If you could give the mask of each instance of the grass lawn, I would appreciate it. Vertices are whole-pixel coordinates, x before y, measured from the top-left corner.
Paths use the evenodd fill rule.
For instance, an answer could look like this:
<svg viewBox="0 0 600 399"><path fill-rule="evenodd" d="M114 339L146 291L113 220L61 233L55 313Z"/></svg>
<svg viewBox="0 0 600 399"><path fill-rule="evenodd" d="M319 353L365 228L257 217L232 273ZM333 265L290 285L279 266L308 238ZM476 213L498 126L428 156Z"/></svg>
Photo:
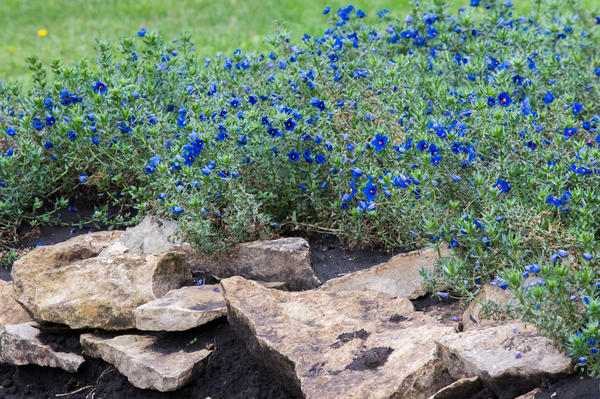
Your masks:
<svg viewBox="0 0 600 399"><path fill-rule="evenodd" d="M349 0L181 0L174 2L159 0L1 0L0 8L0 80L18 80L24 83L29 83L29 72L24 61L26 56L33 53L47 66L55 56L67 61L82 57L93 58L95 38L108 39L114 44L119 37L134 35L142 27L160 32L167 38L173 38L183 31L191 32L199 54L211 56L218 51L230 52L236 48L249 49L261 48L263 38L274 30L275 21L282 21L293 37L299 37L305 32L315 34L322 33L327 18L320 13L326 5L331 5L333 11L348 4ZM402 16L404 11L410 8L410 0L358 0L349 2L373 16L381 8L388 8L397 16ZM526 7L531 1L514 1L520 7ZM40 37L37 32L43 29L47 31L47 36ZM460 0L455 4L468 4L468 0ZM585 0L586 5L597 0Z"/></svg>

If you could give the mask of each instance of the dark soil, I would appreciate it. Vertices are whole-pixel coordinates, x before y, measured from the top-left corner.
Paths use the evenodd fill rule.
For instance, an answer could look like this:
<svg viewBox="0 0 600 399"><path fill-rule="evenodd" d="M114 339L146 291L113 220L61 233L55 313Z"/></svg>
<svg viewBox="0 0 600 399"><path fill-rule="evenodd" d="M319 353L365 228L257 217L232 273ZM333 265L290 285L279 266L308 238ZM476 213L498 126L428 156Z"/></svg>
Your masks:
<svg viewBox="0 0 600 399"><path fill-rule="evenodd" d="M18 246L20 247L35 246L39 244L46 245L50 245L65 241L76 236L94 231L107 230L111 230L116 227L107 226L97 222L85 223L91 219L95 211L94 204L87 201L80 200L78 201L71 201L69 206L61 209L54 215L56 220L60 220L61 225L44 225L33 228L27 225L21 226L17 233L23 238ZM112 209L113 214L119 213L117 209Z"/></svg>
<svg viewBox="0 0 600 399"><path fill-rule="evenodd" d="M385 364L389 356L393 351L393 349L389 347L375 347L362 351L358 356L354 358L352 362L346 366L346 369L361 371L378 368Z"/></svg>
<svg viewBox="0 0 600 399"><path fill-rule="evenodd" d="M596 380L588 377L584 377L580 374L576 374L554 383L546 383L542 385L542 392L536 393L534 396L535 399L596 399L600 398L600 380Z"/></svg>
<svg viewBox="0 0 600 399"><path fill-rule="evenodd" d="M0 280L9 281L11 280L10 275L10 270L6 268L0 267Z"/></svg>
<svg viewBox="0 0 600 399"><path fill-rule="evenodd" d="M362 270L387 261L393 256L401 252L385 252L379 249L347 249L336 239L321 237L310 237L311 258L313 269L315 273L322 283L335 278L357 271Z"/></svg>

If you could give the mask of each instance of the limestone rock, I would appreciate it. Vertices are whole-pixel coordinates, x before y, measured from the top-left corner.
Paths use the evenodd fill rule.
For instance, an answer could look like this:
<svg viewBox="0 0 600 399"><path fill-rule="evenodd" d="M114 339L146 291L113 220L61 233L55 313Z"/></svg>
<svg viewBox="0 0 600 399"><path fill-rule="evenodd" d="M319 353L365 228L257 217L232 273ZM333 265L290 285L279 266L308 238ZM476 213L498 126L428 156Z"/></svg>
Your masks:
<svg viewBox="0 0 600 399"><path fill-rule="evenodd" d="M72 328L100 328L108 330L121 330L135 327L135 308L162 296L172 289L178 288L191 279L191 274L181 253L168 253L146 255L134 254L125 254L114 257L97 257L82 260L41 273L35 279L36 288L32 309L34 319L38 321L65 324Z"/></svg>
<svg viewBox="0 0 600 399"><path fill-rule="evenodd" d="M34 322L30 322L14 325L7 325L0 333L0 363L6 363L14 365L30 365L30 364L60 368L68 372L76 372L85 361L83 357L77 354L56 351L49 345L43 342L40 330L36 328Z"/></svg>
<svg viewBox="0 0 600 399"><path fill-rule="evenodd" d="M374 291L354 292L327 292L323 291L287 292L267 289L255 282L238 277L222 280L229 323L244 342L252 355L277 378L285 384L296 397L327 399L332 398L384 398L425 399L442 387L452 382L436 354L434 341L451 332L453 328L440 325L421 312L415 312L410 300L402 298L395 299L386 294Z"/></svg>
<svg viewBox="0 0 600 399"><path fill-rule="evenodd" d="M395 297L402 297L410 299L414 299L426 294L420 272L422 268L432 272L438 260L438 254L435 248L424 249L394 256L387 262L334 279L328 281L320 288L329 292L348 291L360 291L369 290L383 292ZM444 247L439 249L441 257L449 256L450 252Z"/></svg>
<svg viewBox="0 0 600 399"><path fill-rule="evenodd" d="M11 273L13 284L13 295L17 301L24 305L28 309L32 309L37 285L37 278L39 274L81 260L91 258L97 255L105 248L120 237L123 231L103 231L78 236L58 244L47 246L39 246L14 262Z"/></svg>
<svg viewBox="0 0 600 399"><path fill-rule="evenodd" d="M185 331L204 324L227 315L227 311L221 290L217 285L204 285L202 286L190 286L170 291L164 296L141 306L136 309L136 326L138 330L153 331Z"/></svg>
<svg viewBox="0 0 600 399"><path fill-rule="evenodd" d="M273 289L275 289L287 291L287 286L286 288L285 282L277 282L279 281L270 282L256 281L266 288Z"/></svg>
<svg viewBox="0 0 600 399"><path fill-rule="evenodd" d="M280 281L285 283L290 290L302 290L314 288L320 283L312 268L310 258L310 248L308 243L304 238L289 237L274 240L249 242L236 245L228 255L198 257L192 267L209 272L222 278L233 276L241 276L249 279L270 282Z"/></svg>
<svg viewBox="0 0 600 399"><path fill-rule="evenodd" d="M542 389L538 387L527 393L517 397L517 398L514 399L535 399L535 395L538 393L542 392Z"/></svg>
<svg viewBox="0 0 600 399"><path fill-rule="evenodd" d="M105 257L118 255L126 253L151 254L172 251L179 249L183 251L184 246L191 251L188 244L184 244L175 234L178 224L174 221L164 220L154 216L147 216L136 226L127 228L123 233L118 241L116 241L101 252L99 256Z"/></svg>
<svg viewBox="0 0 600 399"><path fill-rule="evenodd" d="M470 399L481 390L483 386L479 377L475 376L470 378L462 378L443 388L430 397L429 399Z"/></svg>
<svg viewBox="0 0 600 399"><path fill-rule="evenodd" d="M543 378L553 378L572 371L571 360L553 346L550 340L540 335L534 327L518 322L510 322L499 326L482 329L476 329L453 335L443 337L437 341L438 351L450 374L455 378L479 376L484 384L494 391L501 398L512 398L540 385Z"/></svg>
<svg viewBox="0 0 600 399"><path fill-rule="evenodd" d="M478 301L472 301L464 312L461 319L462 319L464 331L475 327L482 328L494 326L499 324L498 320L494 320L483 318L481 314L482 306L479 302L484 303L489 302L502 306L507 306L515 299L514 295L508 290L503 290L495 286L484 285L476 297Z"/></svg>
<svg viewBox="0 0 600 399"><path fill-rule="evenodd" d="M0 330L6 325L18 324L27 322L32 320L32 319L28 312L17 302L16 302L12 296L12 283L0 280Z"/></svg>
<svg viewBox="0 0 600 399"><path fill-rule="evenodd" d="M200 374L212 350L204 347L191 346L157 335L134 334L115 336L111 334L83 334L81 338L81 343L86 354L93 357L100 358L116 367L120 373L127 377L131 384L142 389L152 389L165 392L177 390L192 380Z"/></svg>

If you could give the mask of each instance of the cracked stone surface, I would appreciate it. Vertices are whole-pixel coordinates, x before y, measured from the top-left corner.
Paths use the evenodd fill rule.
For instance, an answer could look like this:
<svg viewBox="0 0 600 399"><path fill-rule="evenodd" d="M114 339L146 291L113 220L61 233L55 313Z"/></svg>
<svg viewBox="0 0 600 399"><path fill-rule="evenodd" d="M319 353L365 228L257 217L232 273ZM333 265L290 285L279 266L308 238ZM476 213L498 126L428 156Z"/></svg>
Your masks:
<svg viewBox="0 0 600 399"><path fill-rule="evenodd" d="M292 390L296 397L317 398L391 398L395 397L425 399L453 381L447 374L437 356L434 341L453 331L452 327L443 326L421 312L416 312L409 300L374 291L354 292L350 291L336 292L315 291L287 292L266 289L259 284L239 277L222 280L229 322L258 361Z"/></svg>

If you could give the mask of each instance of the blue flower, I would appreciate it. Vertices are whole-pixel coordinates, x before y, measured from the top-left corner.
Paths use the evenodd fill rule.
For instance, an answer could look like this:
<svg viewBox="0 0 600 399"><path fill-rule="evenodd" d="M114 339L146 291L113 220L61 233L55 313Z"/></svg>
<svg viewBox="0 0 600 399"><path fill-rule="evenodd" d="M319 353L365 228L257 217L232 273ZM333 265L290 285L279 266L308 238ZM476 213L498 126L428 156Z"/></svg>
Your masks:
<svg viewBox="0 0 600 399"><path fill-rule="evenodd" d="M358 11L357 9L357 17L359 18L363 18L367 16L367 14L363 12L363 11L359 9Z"/></svg>
<svg viewBox="0 0 600 399"><path fill-rule="evenodd" d="M48 149L52 148L53 145L51 141L46 141L44 145L44 148Z"/></svg>
<svg viewBox="0 0 600 399"><path fill-rule="evenodd" d="M96 81L92 86L93 90L98 93L103 94L106 92L106 86L103 82L99 81Z"/></svg>
<svg viewBox="0 0 600 399"><path fill-rule="evenodd" d="M554 95L549 91L545 94L544 99L544 103L548 104L553 102L554 100Z"/></svg>
<svg viewBox="0 0 600 399"><path fill-rule="evenodd" d="M373 140L372 139L371 143L375 148L376 152L378 152L384 149L387 142L388 142L388 138L385 136L378 134L377 134Z"/></svg>
<svg viewBox="0 0 600 399"><path fill-rule="evenodd" d="M85 184L87 181L87 174L83 173L79 176L79 181L80 183Z"/></svg>
<svg viewBox="0 0 600 399"><path fill-rule="evenodd" d="M373 185L370 181L362 191L364 195L365 194L367 201L371 201L375 199L377 190L377 186Z"/></svg>
<svg viewBox="0 0 600 399"><path fill-rule="evenodd" d="M3 153L2 156L5 157L10 157L14 154L14 150L12 146L6 151L8 152Z"/></svg>
<svg viewBox="0 0 600 399"><path fill-rule="evenodd" d="M571 137L577 133L577 128L567 127L565 128L564 129L564 139L567 140Z"/></svg>
<svg viewBox="0 0 600 399"><path fill-rule="evenodd" d="M185 210L182 207L178 206L173 206L172 208L172 212L174 215L178 215L182 213Z"/></svg>
<svg viewBox="0 0 600 399"><path fill-rule="evenodd" d="M498 178L495 186L493 187L496 189L500 192L502 193L506 193L510 191L511 189L511 185L506 181L502 179Z"/></svg>
<svg viewBox="0 0 600 399"><path fill-rule="evenodd" d="M529 272L537 274L538 273L542 270L541 269L537 264L531 264L533 265L526 266L525 269Z"/></svg>
<svg viewBox="0 0 600 399"><path fill-rule="evenodd" d="M293 131L294 127L296 126L296 122L291 117L284 122L285 130L288 131Z"/></svg>
<svg viewBox="0 0 600 399"><path fill-rule="evenodd" d="M330 12L331 8L330 6L327 6L322 12L323 15L327 15Z"/></svg>
<svg viewBox="0 0 600 399"><path fill-rule="evenodd" d="M502 106L507 107L512 103L512 100L508 94L509 93L503 92L501 93L500 93L498 97L498 101Z"/></svg>
<svg viewBox="0 0 600 399"><path fill-rule="evenodd" d="M308 163L312 163L313 161L313 159L311 157L311 151L309 150L305 150L305 153L304 151L303 156L306 162Z"/></svg>
<svg viewBox="0 0 600 399"><path fill-rule="evenodd" d="M141 28L140 31L137 32L137 36L140 37L144 37L146 33L146 29L145 28Z"/></svg>
<svg viewBox="0 0 600 399"><path fill-rule="evenodd" d="M299 160L300 153L295 151L293 148L287 155L289 159L290 162L295 162Z"/></svg>
<svg viewBox="0 0 600 399"><path fill-rule="evenodd" d="M12 137L15 136L16 132L14 127L10 127L10 125L5 131L7 135Z"/></svg>
<svg viewBox="0 0 600 399"><path fill-rule="evenodd" d="M576 116L581 112L583 108L581 104L577 102L576 102L572 104L572 111L575 116Z"/></svg>
<svg viewBox="0 0 600 399"><path fill-rule="evenodd" d="M162 159L157 155L152 156L154 157L149 158L149 162L150 166L154 167L162 163Z"/></svg>
<svg viewBox="0 0 600 399"><path fill-rule="evenodd" d="M557 251L557 255L562 258L563 258L567 257L569 253L567 252L569 251L563 250L562 249Z"/></svg>

